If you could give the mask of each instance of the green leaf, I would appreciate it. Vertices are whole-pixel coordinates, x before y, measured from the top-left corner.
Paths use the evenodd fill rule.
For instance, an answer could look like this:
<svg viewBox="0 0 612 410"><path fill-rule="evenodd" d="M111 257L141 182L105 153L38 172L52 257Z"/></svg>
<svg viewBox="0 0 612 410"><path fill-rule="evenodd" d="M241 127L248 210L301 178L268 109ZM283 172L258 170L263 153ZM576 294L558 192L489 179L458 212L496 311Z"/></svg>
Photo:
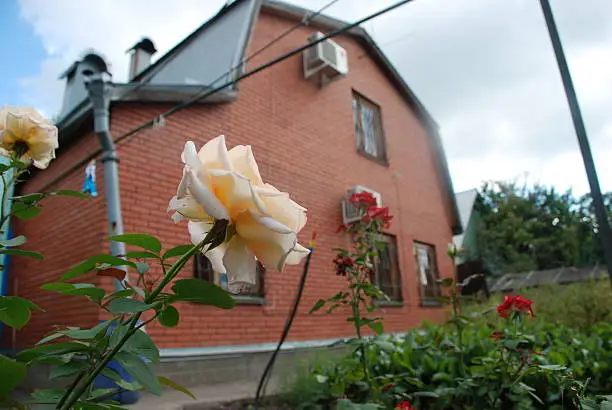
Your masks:
<svg viewBox="0 0 612 410"><path fill-rule="evenodd" d="M111 301L108 306L110 313L115 314L127 314L141 312L146 311L154 306L151 304L145 304L144 302L134 299L123 298L119 298Z"/></svg>
<svg viewBox="0 0 612 410"><path fill-rule="evenodd" d="M60 331L57 333L62 333L65 335L74 339L88 340L93 339L101 332L105 332L112 322L113 321L108 321L102 322L90 329L72 329Z"/></svg>
<svg viewBox="0 0 612 410"><path fill-rule="evenodd" d="M162 387L160 383L153 373L148 365L136 355L125 351L119 351L115 357L115 360L139 383L148 391L159 396L162 392Z"/></svg>
<svg viewBox="0 0 612 410"><path fill-rule="evenodd" d="M161 310L157 318L160 324L166 327L174 327L178 325L180 318L178 310L172 306L168 306L162 310Z"/></svg>
<svg viewBox="0 0 612 410"><path fill-rule="evenodd" d="M36 344L36 346L44 344L64 336L64 334L55 332L51 334L38 341Z"/></svg>
<svg viewBox="0 0 612 410"><path fill-rule="evenodd" d="M21 363L0 354L0 400L5 398L25 379L27 372L27 368L25 364Z"/></svg>
<svg viewBox="0 0 612 410"><path fill-rule="evenodd" d="M126 290L121 290L111 294L107 296L108 299L119 298L127 298L132 296L136 293L134 290L130 289L124 289Z"/></svg>
<svg viewBox="0 0 612 410"><path fill-rule="evenodd" d="M68 353L76 352L79 353L88 350L88 345L84 343L75 341L63 342L38 346L33 348L20 351L17 355L17 360L21 362L29 362L37 360L44 357L49 357L61 355Z"/></svg>
<svg viewBox="0 0 612 410"><path fill-rule="evenodd" d="M454 279L449 277L441 279L438 279L436 282L440 284L444 287L449 287L453 285L454 283Z"/></svg>
<svg viewBox="0 0 612 410"><path fill-rule="evenodd" d="M20 329L27 324L31 316L31 310L41 310L40 308L31 302L29 300L14 296L0 296L0 322L2 322L9 326Z"/></svg>
<svg viewBox="0 0 612 410"><path fill-rule="evenodd" d="M30 203L38 201L44 198L45 194L41 193L33 193L29 194L20 196L15 196L11 198L14 202L25 202Z"/></svg>
<svg viewBox="0 0 612 410"><path fill-rule="evenodd" d="M49 284L41 285L41 289L45 290L52 291L62 294L68 295L85 296L90 297L92 300L97 301L101 300L105 295L104 289L98 288L91 284L79 284L57 283L47 283Z"/></svg>
<svg viewBox="0 0 612 410"><path fill-rule="evenodd" d="M161 251L162 247L161 242L156 238L152 236L145 234L125 234L121 235L111 236L108 240L134 245L153 252L158 253Z"/></svg>
<svg viewBox="0 0 612 410"><path fill-rule="evenodd" d="M3 254L21 256L28 257L37 259L41 260L45 259L43 255L37 252L24 250L16 249L0 249L0 254Z"/></svg>
<svg viewBox="0 0 612 410"><path fill-rule="evenodd" d="M424 397L437 398L440 396L436 393L431 391L421 391L413 393L413 395L419 397Z"/></svg>
<svg viewBox="0 0 612 410"><path fill-rule="evenodd" d="M49 195L58 196L69 196L83 198L88 198L90 197L86 194L79 191L71 190L59 190L49 194Z"/></svg>
<svg viewBox="0 0 612 410"><path fill-rule="evenodd" d="M194 399L194 400L197 399L195 395L194 394L184 387L176 383L171 380L161 376L156 377L161 384L166 386L183 393L188 396Z"/></svg>
<svg viewBox="0 0 612 410"><path fill-rule="evenodd" d="M120 388L131 391L135 391L142 390L143 386L136 382L128 382L123 379L114 369L110 368L106 368L102 370L101 374L115 382Z"/></svg>
<svg viewBox="0 0 612 410"><path fill-rule="evenodd" d="M59 401L66 391L65 389L40 389L35 391L31 393L33 400L30 400L31 403L50 404L55 404L59 402Z"/></svg>
<svg viewBox="0 0 612 410"><path fill-rule="evenodd" d="M122 347L121 351L127 351L150 360L155 363L159 362L160 358L158 349L148 334L139 329L130 337Z"/></svg>
<svg viewBox="0 0 612 410"><path fill-rule="evenodd" d="M558 365L554 365L538 365L539 368L544 370L557 371L565 370L566 368L566 366Z"/></svg>
<svg viewBox="0 0 612 410"><path fill-rule="evenodd" d="M75 278L95 269L96 269L97 264L105 264L111 266L129 266L136 269L136 265L133 262L122 259L121 258L109 255L102 254L100 255L96 255L77 265L64 274L60 279L64 281Z"/></svg>
<svg viewBox="0 0 612 410"><path fill-rule="evenodd" d="M374 343L375 344L381 348L383 350L388 352L392 352L396 350L394 344L388 341L382 340L375 340Z"/></svg>
<svg viewBox="0 0 612 410"><path fill-rule="evenodd" d="M181 256L185 254L191 250L194 246L195 245L179 245L167 251L163 254L163 259L168 259L174 257Z"/></svg>
<svg viewBox="0 0 612 410"><path fill-rule="evenodd" d="M375 333L379 335L383 333L383 326L381 322L377 322L371 321L366 323Z"/></svg>
<svg viewBox="0 0 612 410"><path fill-rule="evenodd" d="M133 252L129 252L125 254L126 258L133 259L143 259L150 258L159 259L159 256L153 253L144 251L135 251Z"/></svg>
<svg viewBox="0 0 612 410"><path fill-rule="evenodd" d="M0 241L0 246L7 247L12 247L19 246L25 243L26 243L26 237L22 235L9 239Z"/></svg>
<svg viewBox="0 0 612 410"><path fill-rule="evenodd" d="M88 368L89 366L87 362L83 361L72 361L60 365L54 368L49 375L49 379L54 379L58 378L71 376L76 374Z"/></svg>
<svg viewBox="0 0 612 410"><path fill-rule="evenodd" d="M309 314L312 314L323 307L325 305L326 301L327 300L321 299L319 299L311 309L310 308Z"/></svg>
<svg viewBox="0 0 612 410"><path fill-rule="evenodd" d="M27 220L32 219L39 215L42 211L40 207L33 205L29 203L19 202L15 202L12 207L12 215L18 218L23 220Z"/></svg>
<svg viewBox="0 0 612 410"><path fill-rule="evenodd" d="M231 309L236 303L235 299L227 292L218 286L210 282L193 278L195 279L185 279L177 280L172 287L174 294L170 298L171 302L178 301L185 301L211 305L224 309Z"/></svg>

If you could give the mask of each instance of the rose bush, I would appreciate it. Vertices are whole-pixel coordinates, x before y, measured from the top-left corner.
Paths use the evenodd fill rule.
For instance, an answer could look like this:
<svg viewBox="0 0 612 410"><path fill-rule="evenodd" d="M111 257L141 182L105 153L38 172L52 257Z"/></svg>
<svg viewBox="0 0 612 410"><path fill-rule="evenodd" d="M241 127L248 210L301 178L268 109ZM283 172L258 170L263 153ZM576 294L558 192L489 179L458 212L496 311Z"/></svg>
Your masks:
<svg viewBox="0 0 612 410"><path fill-rule="evenodd" d="M197 153L194 142L186 142L182 157L184 165L183 176L179 184L176 195L170 201L168 209L175 223L187 219L192 242L199 243L211 230L216 220L228 220L228 233L226 239L214 249L203 248L203 253L210 261L215 271L227 274L230 289L237 285L255 283L256 260L279 271L283 271L284 266L299 264L310 251L297 242L297 235L306 223L306 209L290 199L289 195L263 182L250 146L239 145L228 151L222 135L206 143Z"/></svg>

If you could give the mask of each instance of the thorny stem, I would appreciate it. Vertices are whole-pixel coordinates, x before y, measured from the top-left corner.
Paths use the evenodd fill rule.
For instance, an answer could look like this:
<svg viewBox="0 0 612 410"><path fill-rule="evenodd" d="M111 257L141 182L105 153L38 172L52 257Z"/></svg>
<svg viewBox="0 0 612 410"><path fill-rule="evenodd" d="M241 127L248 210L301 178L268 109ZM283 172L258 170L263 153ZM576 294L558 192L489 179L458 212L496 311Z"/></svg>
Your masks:
<svg viewBox="0 0 612 410"><path fill-rule="evenodd" d="M68 397L59 403L56 408L60 410L68 410L77 402L94 380L120 350L130 337L134 335L139 328L138 321L143 312L138 312L132 317L128 323L128 330L125 335L121 338L115 347L99 361L92 371L88 373L85 379L80 378L67 392ZM144 303L148 304L152 303L168 283L174 279L191 257L205 245L213 240L207 236L199 245L195 246L178 259L155 289L145 298Z"/></svg>

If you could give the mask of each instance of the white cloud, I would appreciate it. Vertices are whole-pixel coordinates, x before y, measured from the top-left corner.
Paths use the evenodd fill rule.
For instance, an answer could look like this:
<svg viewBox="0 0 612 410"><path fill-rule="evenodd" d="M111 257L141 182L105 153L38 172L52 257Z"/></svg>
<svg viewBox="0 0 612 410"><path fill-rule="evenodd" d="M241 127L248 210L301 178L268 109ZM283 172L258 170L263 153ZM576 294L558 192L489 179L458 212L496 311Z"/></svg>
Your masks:
<svg viewBox="0 0 612 410"><path fill-rule="evenodd" d="M513 178L527 173L531 179L563 189L570 187L581 193L588 189L573 127L554 58L538 2L531 0L497 1L485 0L417 0L365 25L379 43L440 124L456 190L478 186L482 180ZM103 2L86 2L74 0L20 0L22 14L42 40L48 55L36 76L21 80L24 99L48 113L56 111L60 104L63 85L56 77L86 49L93 48L104 54L111 62L115 81L126 80L128 59L124 52L143 35L153 39L161 55L216 12L226 2L222 0L176 0L170 4L167 0L107 0ZM612 120L608 113L612 100L612 11L607 0L551 0L582 106L603 188L612 191L612 134ZM350 22L391 4L394 0L339 0L325 12ZM321 7L329 0L292 0L313 11Z"/></svg>

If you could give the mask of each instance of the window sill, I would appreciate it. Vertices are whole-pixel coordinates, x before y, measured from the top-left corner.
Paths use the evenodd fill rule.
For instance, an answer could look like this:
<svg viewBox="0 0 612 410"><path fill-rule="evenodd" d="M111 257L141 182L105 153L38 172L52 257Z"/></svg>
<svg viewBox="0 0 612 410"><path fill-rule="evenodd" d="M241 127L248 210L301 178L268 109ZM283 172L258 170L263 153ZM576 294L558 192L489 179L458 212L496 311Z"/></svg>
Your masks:
<svg viewBox="0 0 612 410"><path fill-rule="evenodd" d="M445 305L444 304L434 299L422 299L421 302L421 306L424 307L442 307Z"/></svg>
<svg viewBox="0 0 612 410"><path fill-rule="evenodd" d="M265 305L267 300L263 297L258 296L238 295L233 295L234 299L236 300L236 304L241 305Z"/></svg>
<svg viewBox="0 0 612 410"><path fill-rule="evenodd" d="M393 300L389 301L385 300L380 300L382 301L375 301L375 305L378 307L402 307L404 306L404 302L400 300Z"/></svg>
<svg viewBox="0 0 612 410"><path fill-rule="evenodd" d="M388 167L389 165L388 160L385 158L381 158L373 156L369 154L358 148L357 151L360 155L383 166Z"/></svg>

